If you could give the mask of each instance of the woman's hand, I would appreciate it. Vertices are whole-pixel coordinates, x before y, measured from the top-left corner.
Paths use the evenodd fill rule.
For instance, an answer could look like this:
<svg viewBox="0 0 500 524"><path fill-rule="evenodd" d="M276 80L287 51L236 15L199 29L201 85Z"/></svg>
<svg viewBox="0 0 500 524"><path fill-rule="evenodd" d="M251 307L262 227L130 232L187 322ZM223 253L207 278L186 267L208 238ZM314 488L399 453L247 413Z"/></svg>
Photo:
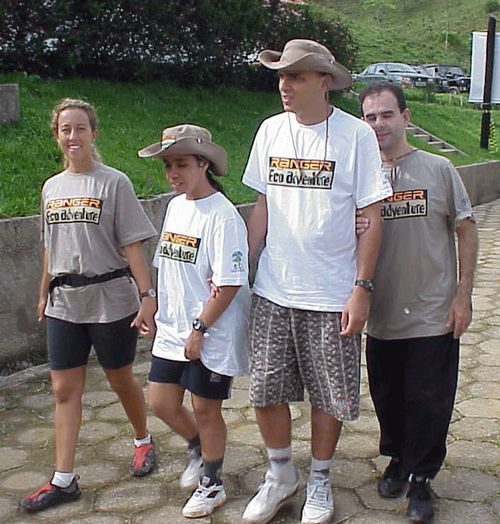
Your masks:
<svg viewBox="0 0 500 524"><path fill-rule="evenodd" d="M130 327L136 327L138 330L140 335L147 336L148 338L152 338L156 331L156 326L154 318L157 308L157 302L155 297L144 297L141 301L141 306L136 316L132 322Z"/></svg>
<svg viewBox="0 0 500 524"><path fill-rule="evenodd" d="M364 216L363 211L363 209L358 209L356 212L356 235L359 236L366 232L369 229L370 225L370 219Z"/></svg>
<svg viewBox="0 0 500 524"><path fill-rule="evenodd" d="M44 297L40 297L37 306L36 310L37 312L37 318L38 322L42 322L45 318L45 310L47 303L48 298L49 297L45 296Z"/></svg>
<svg viewBox="0 0 500 524"><path fill-rule="evenodd" d="M186 342L185 347L184 353L185 357L190 360L196 360L200 358L203 344L203 333L199 331L193 329L190 334Z"/></svg>
<svg viewBox="0 0 500 524"><path fill-rule="evenodd" d="M210 290L210 295L209 300L211 299L215 299L219 293L221 288L220 287L215 285L210 277L208 280L207 278L207 283L209 284Z"/></svg>

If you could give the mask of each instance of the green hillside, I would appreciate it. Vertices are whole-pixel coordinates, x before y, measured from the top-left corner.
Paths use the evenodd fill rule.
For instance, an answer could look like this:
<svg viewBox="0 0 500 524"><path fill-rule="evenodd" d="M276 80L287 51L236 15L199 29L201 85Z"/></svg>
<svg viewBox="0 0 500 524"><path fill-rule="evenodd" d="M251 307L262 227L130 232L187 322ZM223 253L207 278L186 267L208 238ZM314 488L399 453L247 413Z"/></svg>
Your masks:
<svg viewBox="0 0 500 524"><path fill-rule="evenodd" d="M471 31L486 30L488 22L488 7L497 6L499 10L492 13L500 16L500 3L493 0L314 0L319 7L337 16L347 23L358 43L359 49L357 64L359 72L371 62L386 61L399 61L413 63L431 63L435 62L456 63L470 69Z"/></svg>

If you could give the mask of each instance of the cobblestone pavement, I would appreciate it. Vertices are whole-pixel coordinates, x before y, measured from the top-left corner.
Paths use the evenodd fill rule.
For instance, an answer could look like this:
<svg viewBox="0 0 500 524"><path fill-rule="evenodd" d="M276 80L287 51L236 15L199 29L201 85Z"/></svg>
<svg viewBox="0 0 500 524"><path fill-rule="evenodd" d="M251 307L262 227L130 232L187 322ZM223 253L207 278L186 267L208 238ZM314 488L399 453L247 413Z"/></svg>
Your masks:
<svg viewBox="0 0 500 524"><path fill-rule="evenodd" d="M17 501L21 496L38 488L50 476L53 465L53 405L46 364L0 380L0 522L25 523L45 522L110 524L133 523L173 523L188 522L181 515L181 508L188 495L178 487L178 478L186 462L184 442L153 416L149 417L149 428L155 439L159 453L159 464L153 475L140 479L131 478L128 470L132 449L130 429L122 408L99 367L92 361L89 365L83 419L77 456L77 472L81 477L82 497L77 501L36 514L28 514L17 508ZM476 207L475 212L478 219L481 246L474 296L474 321L462 340L460 380L453 420L450 427L448 453L444 467L432 484L439 506L435 524L499 524L500 520L500 314L500 200ZM363 367L361 415L357 422L345 424L331 472L336 507L334 522L357 524L405 523L406 499L384 500L377 495L376 480L385 467L387 459L378 455L378 426L368 392L365 371ZM265 450L247 398L247 378L236 381L232 399L224 403L224 414L228 427L228 445L224 467L224 478L229 501L209 518L197 519L202 523L238 523L247 501L259 484L266 469ZM309 463L309 410L306 402L292 406L294 456L305 480ZM275 517L274 523L299 523L304 493L302 488ZM142 343L143 351L138 355L135 372L145 386L149 364L149 355L146 343Z"/></svg>

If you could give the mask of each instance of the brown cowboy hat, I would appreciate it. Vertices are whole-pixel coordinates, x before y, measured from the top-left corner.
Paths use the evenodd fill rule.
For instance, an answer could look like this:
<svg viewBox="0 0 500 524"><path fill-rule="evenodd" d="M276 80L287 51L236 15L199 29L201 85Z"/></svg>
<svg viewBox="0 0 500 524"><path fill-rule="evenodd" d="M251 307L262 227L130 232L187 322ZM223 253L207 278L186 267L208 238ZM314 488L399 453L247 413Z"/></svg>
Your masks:
<svg viewBox="0 0 500 524"><path fill-rule="evenodd" d="M211 169L215 175L221 176L227 171L227 154L225 150L213 142L211 134L207 129L193 124L182 124L163 129L161 142L155 143L144 148L138 151L138 156L145 158L161 158L167 155L177 154L178 155L200 155L207 159L211 164Z"/></svg>
<svg viewBox="0 0 500 524"><path fill-rule="evenodd" d="M352 86L352 78L350 72L343 66L337 62L332 54L326 47L319 43L311 40L301 39L293 39L286 43L282 52L271 50L265 50L260 53L258 57L259 61L266 67L275 70L283 69L296 70L310 70L330 74L333 78L331 89L339 90Z"/></svg>

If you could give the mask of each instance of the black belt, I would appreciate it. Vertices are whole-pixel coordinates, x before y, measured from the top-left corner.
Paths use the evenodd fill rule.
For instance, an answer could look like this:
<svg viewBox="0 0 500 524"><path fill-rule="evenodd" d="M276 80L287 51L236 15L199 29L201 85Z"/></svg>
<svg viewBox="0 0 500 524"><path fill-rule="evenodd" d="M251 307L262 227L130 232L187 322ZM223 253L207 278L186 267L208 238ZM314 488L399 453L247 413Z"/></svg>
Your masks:
<svg viewBox="0 0 500 524"><path fill-rule="evenodd" d="M49 282L49 293L50 295L54 288L63 285L68 285L72 287L81 287L93 284L100 283L125 276L130 277L130 272L128 267L123 268L99 275L88 277L84 275L76 274L66 274L55 277Z"/></svg>

